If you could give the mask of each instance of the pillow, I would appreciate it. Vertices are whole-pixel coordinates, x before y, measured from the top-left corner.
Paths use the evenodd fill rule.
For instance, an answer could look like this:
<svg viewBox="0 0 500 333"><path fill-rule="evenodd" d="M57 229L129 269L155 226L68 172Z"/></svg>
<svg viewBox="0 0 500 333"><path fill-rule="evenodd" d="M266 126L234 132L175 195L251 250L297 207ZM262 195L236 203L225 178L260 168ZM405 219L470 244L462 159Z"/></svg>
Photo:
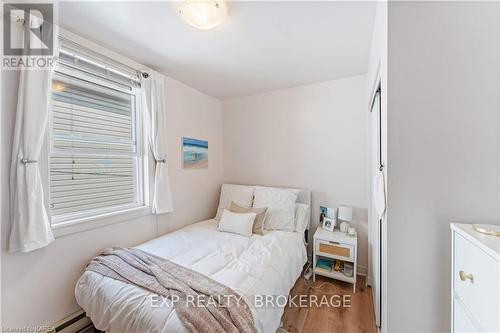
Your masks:
<svg viewBox="0 0 500 333"><path fill-rule="evenodd" d="M295 220L296 224L295 231L302 234L305 232L309 223L308 219L309 205L300 203L295 204Z"/></svg>
<svg viewBox="0 0 500 333"><path fill-rule="evenodd" d="M256 215L255 213L250 213L242 214L234 213L224 209L219 223L217 227L218 231L227 232L238 234L247 237L251 237L253 225Z"/></svg>
<svg viewBox="0 0 500 333"><path fill-rule="evenodd" d="M215 219L220 221L222 213L224 209L229 209L232 201L243 207L252 207L253 198L255 189L254 186L250 186L229 184L223 184L221 190L220 198L216 216Z"/></svg>
<svg viewBox="0 0 500 333"><path fill-rule="evenodd" d="M241 206L234 202L231 202L230 209L228 209L232 212L237 213L255 213L256 217L253 224L253 233L263 235L263 227L264 221L266 216L267 208L246 208Z"/></svg>
<svg viewBox="0 0 500 333"><path fill-rule="evenodd" d="M257 186L255 189L255 194L253 206L255 208L259 208L268 207L264 229L269 230L274 230L295 231L295 203L298 191L296 190Z"/></svg>

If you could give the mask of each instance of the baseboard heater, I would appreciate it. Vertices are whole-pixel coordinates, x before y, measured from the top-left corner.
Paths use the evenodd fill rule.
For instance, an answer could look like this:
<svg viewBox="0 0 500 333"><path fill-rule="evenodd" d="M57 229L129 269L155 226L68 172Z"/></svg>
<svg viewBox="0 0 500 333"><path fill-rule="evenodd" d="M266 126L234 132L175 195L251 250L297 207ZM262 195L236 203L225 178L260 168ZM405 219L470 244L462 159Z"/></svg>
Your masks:
<svg viewBox="0 0 500 333"><path fill-rule="evenodd" d="M100 332L94 328L92 323L89 318L83 310L80 310L66 317L60 321L52 325L53 330L48 332L65 333L75 333Z"/></svg>

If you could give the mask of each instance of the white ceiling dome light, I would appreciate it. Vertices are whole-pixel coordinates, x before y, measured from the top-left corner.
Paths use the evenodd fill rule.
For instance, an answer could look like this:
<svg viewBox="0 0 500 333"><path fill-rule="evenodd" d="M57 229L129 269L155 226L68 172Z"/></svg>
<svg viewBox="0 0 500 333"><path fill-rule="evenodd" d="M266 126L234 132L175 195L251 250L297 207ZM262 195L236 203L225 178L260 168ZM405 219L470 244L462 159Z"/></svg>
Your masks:
<svg viewBox="0 0 500 333"><path fill-rule="evenodd" d="M221 0L185 0L180 6L179 13L188 24L202 30L206 30L214 28L223 22L227 14L227 8L225 3Z"/></svg>

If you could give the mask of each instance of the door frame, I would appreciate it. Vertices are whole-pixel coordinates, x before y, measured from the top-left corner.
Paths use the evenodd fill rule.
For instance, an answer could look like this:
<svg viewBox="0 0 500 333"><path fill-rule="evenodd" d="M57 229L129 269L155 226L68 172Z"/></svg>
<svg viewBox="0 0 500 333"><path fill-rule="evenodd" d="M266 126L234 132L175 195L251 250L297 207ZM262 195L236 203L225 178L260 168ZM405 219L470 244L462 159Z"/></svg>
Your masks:
<svg viewBox="0 0 500 333"><path fill-rule="evenodd" d="M379 63L374 79L371 83L369 93L368 110L371 114L374 101L377 94L380 94L379 103L379 108L380 112L378 121L379 125L379 140L382 146L379 153L378 163L383 165L383 169L385 173L386 199L388 195L388 188L387 184L388 176L388 162L387 153L388 149L387 116L387 87L385 78L381 74L381 64ZM379 318L380 324L377 328L379 332L387 332L386 324L387 322L387 207L386 212L379 223L380 229L380 237L379 241L380 251L379 263L380 269L379 283L380 295L380 314ZM369 158L371 158L370 150L372 145L369 141ZM370 170L368 170L369 181L372 182L371 177ZM367 283L371 285L374 282L367 278ZM369 196L370 206L372 201L370 191ZM369 257L370 263L369 267L371 267L371 254ZM371 126L370 119L367 126ZM371 232L371 225L368 230ZM371 160L369 164L371 168ZM371 190L371 183L369 187Z"/></svg>

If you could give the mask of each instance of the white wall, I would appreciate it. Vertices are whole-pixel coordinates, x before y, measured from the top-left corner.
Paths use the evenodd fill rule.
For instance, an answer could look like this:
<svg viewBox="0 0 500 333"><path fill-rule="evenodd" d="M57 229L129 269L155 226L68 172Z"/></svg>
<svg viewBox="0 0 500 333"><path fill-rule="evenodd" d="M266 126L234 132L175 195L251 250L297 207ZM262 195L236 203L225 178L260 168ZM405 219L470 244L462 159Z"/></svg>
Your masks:
<svg viewBox="0 0 500 333"><path fill-rule="evenodd" d="M388 175L388 332L444 332L450 330L450 239L449 222L454 221L469 223L499 223L499 163L499 61L499 4L495 2L389 2L388 17L389 34L388 65L388 155L390 168Z"/></svg>
<svg viewBox="0 0 500 333"><path fill-rule="evenodd" d="M224 165L226 182L307 188L312 190L312 203L313 233L319 219L319 205L331 206L345 204L355 207L353 224L359 232L359 264L366 273L367 263L367 145L366 126L367 112L366 83L364 75L349 78L308 85L230 100L223 102L224 128Z"/></svg>
<svg viewBox="0 0 500 333"><path fill-rule="evenodd" d="M143 242L158 235L190 223L215 216L219 188L223 180L222 171L222 113L220 101L192 89L174 80L169 80L167 85L169 101L168 123L169 151L168 161L172 186L174 205L174 213L156 217L151 215L133 220L58 238L48 247L26 254L6 252L9 230L8 183L12 135L18 80L18 73L11 71L2 71L1 142L1 192L2 276L1 295L2 309L2 325L9 326L49 325L79 309L74 299L74 286L89 259L105 247L116 246L129 246ZM181 136L187 136L209 140L209 170L181 170Z"/></svg>
<svg viewBox="0 0 500 333"><path fill-rule="evenodd" d="M223 182L223 147L222 106L219 100L204 94L177 81L169 79L167 85L167 95L169 111L167 116L169 136L168 148L169 154L168 160L170 167L169 172L171 183L175 211L171 214L165 214L158 217L159 235L182 227L187 224L213 217L215 216L220 192L220 187ZM187 137L208 140L209 144L209 169L182 169L182 137Z"/></svg>

